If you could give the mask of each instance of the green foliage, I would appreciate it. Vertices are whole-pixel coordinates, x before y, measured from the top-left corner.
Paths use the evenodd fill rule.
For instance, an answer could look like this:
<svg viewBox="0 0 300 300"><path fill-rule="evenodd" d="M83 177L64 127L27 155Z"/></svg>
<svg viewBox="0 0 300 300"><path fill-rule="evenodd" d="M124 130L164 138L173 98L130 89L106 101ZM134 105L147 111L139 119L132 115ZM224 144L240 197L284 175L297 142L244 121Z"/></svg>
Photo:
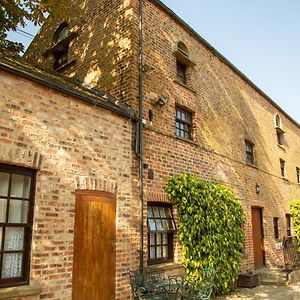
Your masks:
<svg viewBox="0 0 300 300"><path fill-rule="evenodd" d="M295 200L292 201L291 206L291 213L293 220L293 224L295 235L297 239L298 245L298 251L300 254L300 200L295 199Z"/></svg>
<svg viewBox="0 0 300 300"><path fill-rule="evenodd" d="M67 11L66 6L66 1L58 0L0 0L0 47L4 47L11 51L18 52L25 50L21 43L14 42L7 40L7 32L10 30L16 31L18 26L24 27L26 20L34 22L35 25L42 24L45 20L47 15L51 12L51 14L63 16L63 14Z"/></svg>
<svg viewBox="0 0 300 300"><path fill-rule="evenodd" d="M225 293L231 290L240 270L243 247L243 234L242 225L245 220L245 215L239 198L233 195L231 191L225 186L221 184L213 182L205 182L187 174L181 174L169 180L165 188L166 191L174 203L177 207L179 222L179 226L178 230L183 249L183 263L187 273L196 277L200 283L202 271L205 267L213 267L216 271L216 275L214 285L214 291L218 293Z"/></svg>

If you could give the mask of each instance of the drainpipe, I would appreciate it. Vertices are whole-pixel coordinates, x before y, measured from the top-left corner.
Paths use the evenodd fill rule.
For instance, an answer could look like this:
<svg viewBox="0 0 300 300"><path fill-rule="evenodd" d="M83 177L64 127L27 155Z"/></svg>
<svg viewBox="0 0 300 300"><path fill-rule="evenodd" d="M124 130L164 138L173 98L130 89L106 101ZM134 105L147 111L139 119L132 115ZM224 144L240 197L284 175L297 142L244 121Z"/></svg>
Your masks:
<svg viewBox="0 0 300 300"><path fill-rule="evenodd" d="M138 81L139 79L138 89L139 99L138 112L139 124L138 128L139 142L139 180L140 188L139 186L140 202L140 271L143 272L144 264L143 266L144 256L143 248L144 244L144 233L143 222L144 200L144 189L143 182L144 184L143 171L143 150L144 152L143 145L143 10L142 6L143 4L143 0L139 0L139 76Z"/></svg>

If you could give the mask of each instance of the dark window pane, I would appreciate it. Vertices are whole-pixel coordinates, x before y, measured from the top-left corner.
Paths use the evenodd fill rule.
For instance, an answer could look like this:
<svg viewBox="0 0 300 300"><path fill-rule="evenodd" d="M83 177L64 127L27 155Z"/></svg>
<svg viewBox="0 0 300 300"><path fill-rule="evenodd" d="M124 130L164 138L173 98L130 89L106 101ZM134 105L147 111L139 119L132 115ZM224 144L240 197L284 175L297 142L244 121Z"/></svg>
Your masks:
<svg viewBox="0 0 300 300"><path fill-rule="evenodd" d="M166 233L162 234L163 240L162 244L163 243L165 245L169 244L168 243L168 235L169 234Z"/></svg>
<svg viewBox="0 0 300 300"><path fill-rule="evenodd" d="M157 246L156 248L156 252L157 258L161 258L162 256L162 247L161 246Z"/></svg>
<svg viewBox="0 0 300 300"><path fill-rule="evenodd" d="M162 218L166 218L166 214L165 209L164 207L160 207L159 209L160 213L160 217Z"/></svg>
<svg viewBox="0 0 300 300"><path fill-rule="evenodd" d="M155 247L151 246L150 248L149 255L150 259L155 259L156 258L155 251Z"/></svg>
<svg viewBox="0 0 300 300"><path fill-rule="evenodd" d="M152 231L156 231L156 227L155 220L153 219L148 219L149 227L150 230Z"/></svg>
<svg viewBox="0 0 300 300"><path fill-rule="evenodd" d="M163 257L168 257L168 246L163 246Z"/></svg>
<svg viewBox="0 0 300 300"><path fill-rule="evenodd" d="M175 230L175 228L174 221L172 220L168 220L169 225L169 229L171 230Z"/></svg>
<svg viewBox="0 0 300 300"><path fill-rule="evenodd" d="M176 129L176 136L182 137L184 138L191 139L192 121L192 117L191 113L187 111L183 111L182 109L177 108L176 111L176 119L175 123Z"/></svg>
<svg viewBox="0 0 300 300"><path fill-rule="evenodd" d="M148 212L148 217L151 218L153 217L152 207L149 206L147 210Z"/></svg>
<svg viewBox="0 0 300 300"><path fill-rule="evenodd" d="M159 215L159 212L158 207L152 207L154 214L155 217L157 218L161 217Z"/></svg>
<svg viewBox="0 0 300 300"><path fill-rule="evenodd" d="M166 219L164 219L163 221L162 219L163 229L164 230L169 230L168 223Z"/></svg>
<svg viewBox="0 0 300 300"><path fill-rule="evenodd" d="M20 227L7 227L5 230L5 236L4 247L4 251L21 251L23 250L24 242L24 228Z"/></svg>
<svg viewBox="0 0 300 300"><path fill-rule="evenodd" d="M27 223L28 215L29 203L28 201L16 200L10 200L9 211L8 223Z"/></svg>
<svg viewBox="0 0 300 300"><path fill-rule="evenodd" d="M6 214L7 204L7 200L5 199L0 199L0 222L2 223L6 222Z"/></svg>
<svg viewBox="0 0 300 300"><path fill-rule="evenodd" d="M182 82L182 83L186 84L186 66L178 62L177 63L177 77L178 81Z"/></svg>
<svg viewBox="0 0 300 300"><path fill-rule="evenodd" d="M163 230L162 221L163 220L157 219L156 220L156 226L158 231L159 231Z"/></svg>
<svg viewBox="0 0 300 300"><path fill-rule="evenodd" d="M279 224L278 226L279 222L279 218L275 217L273 220L274 228L274 237L275 239L279 239Z"/></svg>
<svg viewBox="0 0 300 300"><path fill-rule="evenodd" d="M3 258L2 275L1 277L4 279L11 278L21 277L22 273L22 254L18 253L13 253L15 254L3 254Z"/></svg>
<svg viewBox="0 0 300 300"><path fill-rule="evenodd" d="M29 176L19 175L14 174L12 175L11 194L10 192L11 197L25 198L29 198L30 187L30 183L31 179Z"/></svg>
<svg viewBox="0 0 300 300"><path fill-rule="evenodd" d="M162 238L161 234L156 234L156 244L160 245L161 243L162 245L162 240L161 236Z"/></svg>
<svg viewBox="0 0 300 300"><path fill-rule="evenodd" d="M6 173L0 172L0 196L7 197L8 195L9 182L10 174Z"/></svg>
<svg viewBox="0 0 300 300"><path fill-rule="evenodd" d="M150 235L149 241L150 239L150 245L155 245L155 235L156 234L152 233Z"/></svg>

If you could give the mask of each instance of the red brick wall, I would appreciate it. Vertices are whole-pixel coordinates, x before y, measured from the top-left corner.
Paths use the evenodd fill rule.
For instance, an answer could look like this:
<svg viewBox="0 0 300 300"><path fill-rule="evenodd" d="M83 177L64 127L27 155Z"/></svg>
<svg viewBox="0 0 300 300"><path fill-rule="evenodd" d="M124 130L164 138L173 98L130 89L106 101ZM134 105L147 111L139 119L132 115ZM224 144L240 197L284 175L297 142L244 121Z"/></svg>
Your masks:
<svg viewBox="0 0 300 300"><path fill-rule="evenodd" d="M299 164L300 128L289 119L214 54L198 39L153 1L146 1L144 7L144 29L145 65L153 69L146 73L144 83L145 117L147 119L148 110L152 110L154 115L153 124L147 123L145 149L146 162L155 170L155 180L146 180L146 194L162 192L163 186L168 178L183 171L195 174L205 180L213 179L229 184L236 193L241 197L247 216L245 227L245 249L243 269L253 269L253 249L251 214L251 206L263 207L263 220L265 239L266 261L268 265L279 266L283 264L281 250L275 250L275 243L273 231L273 217L279 217L281 239L286 234L285 213L289 212L289 204L292 199L300 196L299 186L296 182L296 168ZM175 105L183 106L194 112L193 119L193 142L185 141L175 137ZM184 42L189 51L189 57L196 65L188 69L187 87L176 82L176 59L173 53L179 40ZM285 133L285 146L281 147L277 145L276 132L274 126L274 116L277 112L280 115ZM252 141L254 145L256 167L246 166L245 161L245 139ZM280 177L279 158L286 160L287 180ZM160 107L154 103L162 94L168 97L167 105ZM257 182L260 186L260 193L256 195L255 188Z"/></svg>
<svg viewBox="0 0 300 300"><path fill-rule="evenodd" d="M42 287L42 292L40 296L31 299L54 299L58 300L71 299L74 213L75 189L103 190L116 193L117 199L117 209L116 226L117 230L116 263L117 276L116 281L116 291L119 299L125 299L130 293L128 273L136 263L132 257L137 256L137 248L130 246L135 243L133 239L136 229L132 227L136 204L132 199L132 185L130 180L132 160L131 138L132 134L132 121L116 114L61 94L39 85L2 71L0 75L0 91L1 95L0 108L1 113L0 126L0 162L38 169L36 185L31 263L30 284Z"/></svg>
<svg viewBox="0 0 300 300"><path fill-rule="evenodd" d="M289 212L289 204L292 199L300 196L299 186L296 182L296 167L300 165L299 157L300 141L300 128L215 54L201 41L152 0L146 0L144 4L144 41L145 67L143 89L144 103L144 117L147 122L145 130L145 161L154 171L154 180L145 180L145 201L168 201L162 189L168 178L181 172L190 172L205 180L213 179L228 184L242 200L247 216L245 227L245 248L243 270L250 270L254 268L251 211L252 206L263 207L263 220L265 239L266 261L267 265L282 266L282 250L275 250L275 241L273 237L273 217L279 217L280 233L281 238L286 234L285 213ZM70 24L80 30L80 37L75 40L70 49L77 61L69 75L85 79L95 84L101 89L108 91L120 100L124 100L137 108L138 88L138 0L109 2L104 1L89 1L85 7L70 9ZM176 104L185 107L193 112L193 141L188 141L175 137L175 110ZM176 81L176 59L173 53L179 40L184 42L189 50L189 56L196 66L188 68L188 82L186 87ZM54 19L46 29L42 29L40 36L29 50L27 56L42 61L41 54L48 46L53 35L51 28L57 28L58 24ZM285 146L281 147L277 145L274 117L276 113L280 115L285 133ZM254 143L256 167L245 165L245 138ZM134 199L138 192L136 161L132 167ZM279 158L286 160L287 180L280 177ZM168 103L161 107L155 104L157 99L163 95L168 97ZM175 262L180 261L180 246L175 239ZM153 125L149 124L148 111L153 110ZM254 192L257 182L260 186L260 194ZM123 65L126 73L123 77L119 75ZM138 244L138 230L135 234L135 248ZM43 49L39 44L42 37L45 44ZM135 216L138 217L138 206L135 206ZM143 250L147 251L147 236ZM146 207L144 222L146 232ZM138 229L138 218L134 226Z"/></svg>

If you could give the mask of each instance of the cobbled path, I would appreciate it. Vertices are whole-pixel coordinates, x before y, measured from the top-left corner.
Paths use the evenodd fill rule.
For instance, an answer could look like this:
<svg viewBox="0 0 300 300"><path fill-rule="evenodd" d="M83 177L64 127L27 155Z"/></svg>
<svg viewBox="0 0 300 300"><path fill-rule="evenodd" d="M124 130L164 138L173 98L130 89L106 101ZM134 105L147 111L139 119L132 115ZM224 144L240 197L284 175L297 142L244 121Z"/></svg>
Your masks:
<svg viewBox="0 0 300 300"><path fill-rule="evenodd" d="M232 293L228 295L214 298L217 300L253 300L251 299L260 300L300 300L300 282L296 283L288 286L261 286L251 289L240 289L242 288L236 290Z"/></svg>

